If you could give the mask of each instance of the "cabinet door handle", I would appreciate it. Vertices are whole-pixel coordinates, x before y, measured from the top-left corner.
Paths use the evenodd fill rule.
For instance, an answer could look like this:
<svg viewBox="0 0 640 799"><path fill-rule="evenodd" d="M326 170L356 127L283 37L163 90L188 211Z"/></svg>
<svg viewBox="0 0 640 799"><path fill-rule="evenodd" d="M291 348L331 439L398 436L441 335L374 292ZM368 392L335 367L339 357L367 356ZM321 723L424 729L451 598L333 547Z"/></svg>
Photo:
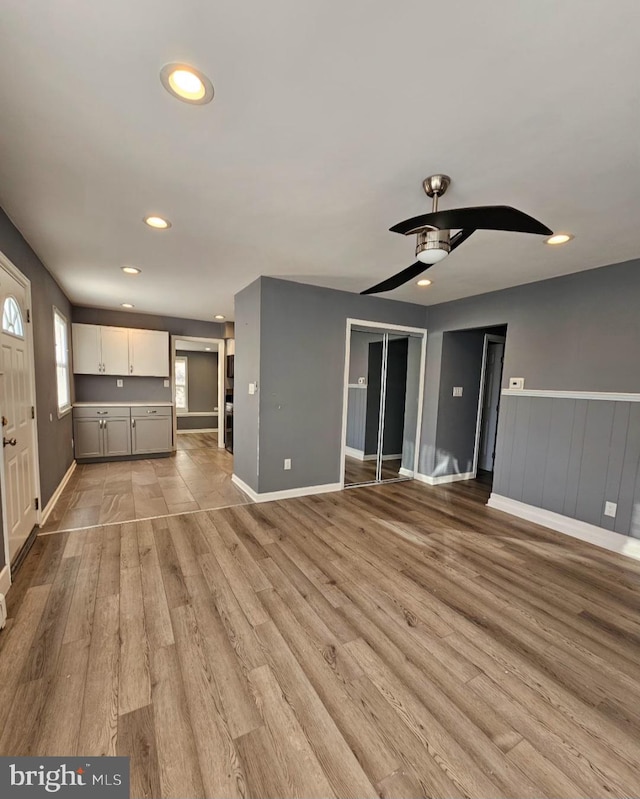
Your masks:
<svg viewBox="0 0 640 799"><path fill-rule="evenodd" d="M108 411L97 411L97 415L107 415L108 413Z"/></svg>
<svg viewBox="0 0 640 799"><path fill-rule="evenodd" d="M156 414L157 412L157 410L147 410L147 414Z"/></svg>
<svg viewBox="0 0 640 799"><path fill-rule="evenodd" d="M132 428L135 428L136 424L136 421L134 417L132 420Z"/></svg>
<svg viewBox="0 0 640 799"><path fill-rule="evenodd" d="M130 373L133 373L133 368L134 370L133 364L130 364Z"/></svg>

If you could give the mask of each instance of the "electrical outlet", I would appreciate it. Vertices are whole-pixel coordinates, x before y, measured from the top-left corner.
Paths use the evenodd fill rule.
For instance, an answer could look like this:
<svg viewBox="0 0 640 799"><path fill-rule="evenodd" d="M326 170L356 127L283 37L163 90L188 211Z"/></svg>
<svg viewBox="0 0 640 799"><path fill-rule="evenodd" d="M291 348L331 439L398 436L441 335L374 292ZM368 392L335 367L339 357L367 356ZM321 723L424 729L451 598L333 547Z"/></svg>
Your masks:
<svg viewBox="0 0 640 799"><path fill-rule="evenodd" d="M459 386L455 387L453 387L453 397L462 397L463 395L463 387Z"/></svg>
<svg viewBox="0 0 640 799"><path fill-rule="evenodd" d="M290 458L286 458L285 460L284 458L284 470L291 470L291 460Z"/></svg>
<svg viewBox="0 0 640 799"><path fill-rule="evenodd" d="M524 384L525 380L521 377L510 377L509 380L509 389L516 389L520 390L524 389Z"/></svg>
<svg viewBox="0 0 640 799"><path fill-rule="evenodd" d="M170 383L169 379L164 379L163 384L163 385L165 388L169 388L170 387Z"/></svg>
<svg viewBox="0 0 640 799"><path fill-rule="evenodd" d="M617 511L617 503L606 501L604 509L604 515L610 517L615 518Z"/></svg>
<svg viewBox="0 0 640 799"><path fill-rule="evenodd" d="M251 382L248 387L248 391L249 395L255 395L257 387L257 385L255 382Z"/></svg>
<svg viewBox="0 0 640 799"><path fill-rule="evenodd" d="M117 388L122 388L123 386L123 379L119 378L118 378L116 382Z"/></svg>

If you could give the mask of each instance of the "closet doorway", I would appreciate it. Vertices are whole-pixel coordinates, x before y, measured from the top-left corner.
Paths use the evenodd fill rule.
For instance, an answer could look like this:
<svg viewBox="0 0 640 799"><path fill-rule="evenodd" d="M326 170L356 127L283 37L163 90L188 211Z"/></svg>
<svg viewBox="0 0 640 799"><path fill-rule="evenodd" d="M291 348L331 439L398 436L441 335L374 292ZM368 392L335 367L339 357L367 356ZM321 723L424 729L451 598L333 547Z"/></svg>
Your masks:
<svg viewBox="0 0 640 799"><path fill-rule="evenodd" d="M418 469L420 434L422 415L425 357L426 353L426 330L353 319L347 320L342 451L342 486L347 487L410 479Z"/></svg>

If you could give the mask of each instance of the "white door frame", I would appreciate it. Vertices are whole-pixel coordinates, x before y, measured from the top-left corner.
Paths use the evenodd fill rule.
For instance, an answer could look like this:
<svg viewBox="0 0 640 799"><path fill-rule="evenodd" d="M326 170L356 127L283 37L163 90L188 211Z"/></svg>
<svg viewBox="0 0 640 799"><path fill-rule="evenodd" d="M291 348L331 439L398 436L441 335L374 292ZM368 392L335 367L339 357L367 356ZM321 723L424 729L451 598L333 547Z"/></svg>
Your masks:
<svg viewBox="0 0 640 799"><path fill-rule="evenodd" d="M477 475L479 455L479 449L483 412L484 390L485 390L488 346L490 342L506 344L506 336L485 333L484 338L483 349L480 384L475 435L473 461L472 476L468 479L475 479Z"/></svg>
<svg viewBox="0 0 640 799"><path fill-rule="evenodd" d="M175 377L176 340L184 341L216 344L218 349L218 448L224 449L225 445L224 412L225 408L225 388L224 384L226 372L225 368L226 360L226 340L210 337L199 337L171 334L171 363L170 374L173 408L173 450L177 450L177 413L175 395Z"/></svg>
<svg viewBox="0 0 640 799"><path fill-rule="evenodd" d="M421 352L417 420L413 471L415 476L418 472L424 398L424 388L426 361L427 329L400 325L376 321L347 318L346 323L345 356L343 386L343 407L340 462L340 481L341 489L345 489L345 467L348 405L349 370L351 339L352 328L356 326L363 326L390 332L407 334L421 337Z"/></svg>
<svg viewBox="0 0 640 799"><path fill-rule="evenodd" d="M37 409L36 392L33 323L33 310L31 290L31 282L9 259L4 253L0 250L0 268L15 280L25 289L28 309L31 317L31 322L24 321L29 325L28 348L28 363L31 385L31 397L33 406ZM33 413L35 418L31 420L33 439L33 463L34 497L40 498L39 507L36 514L37 525L41 523L43 504L41 494L37 417L37 413ZM1 503L3 520L3 540L6 565L10 574L9 539L8 532L6 528L7 518L5 473L4 468L4 456L0 460L0 489L2 497ZM4 410L0 401L0 417ZM53 338L53 321L52 323L51 334Z"/></svg>

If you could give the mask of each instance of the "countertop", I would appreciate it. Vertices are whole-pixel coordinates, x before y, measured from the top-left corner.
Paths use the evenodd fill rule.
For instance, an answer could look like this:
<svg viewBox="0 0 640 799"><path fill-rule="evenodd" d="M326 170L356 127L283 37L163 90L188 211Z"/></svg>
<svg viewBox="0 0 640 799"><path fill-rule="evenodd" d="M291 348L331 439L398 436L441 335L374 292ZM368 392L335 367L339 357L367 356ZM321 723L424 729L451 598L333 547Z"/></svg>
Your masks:
<svg viewBox="0 0 640 799"><path fill-rule="evenodd" d="M116 402L104 401L102 402L79 402L73 403L73 407L81 408L98 407L145 407L149 406L166 407L172 407L173 403L168 401L153 401L143 402L139 401L123 402Z"/></svg>

